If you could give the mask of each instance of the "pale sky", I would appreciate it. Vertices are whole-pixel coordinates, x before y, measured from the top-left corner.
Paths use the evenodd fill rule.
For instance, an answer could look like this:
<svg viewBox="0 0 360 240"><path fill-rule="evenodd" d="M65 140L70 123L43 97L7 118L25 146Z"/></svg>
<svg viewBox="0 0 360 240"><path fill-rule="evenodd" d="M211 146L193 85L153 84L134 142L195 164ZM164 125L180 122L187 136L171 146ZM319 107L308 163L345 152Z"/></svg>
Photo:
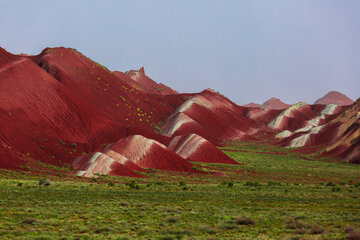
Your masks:
<svg viewBox="0 0 360 240"><path fill-rule="evenodd" d="M144 67L148 76L173 88L180 92L198 92L206 88L213 88L237 103L244 104L251 102L261 103L273 96L279 98L288 103L303 101L311 103L331 90L340 91L354 100L360 96L360 1L356 0L221 0L105 0L16 0L0 0L0 45L13 53L39 54L43 48L63 46L74 48L112 70L124 71Z"/></svg>

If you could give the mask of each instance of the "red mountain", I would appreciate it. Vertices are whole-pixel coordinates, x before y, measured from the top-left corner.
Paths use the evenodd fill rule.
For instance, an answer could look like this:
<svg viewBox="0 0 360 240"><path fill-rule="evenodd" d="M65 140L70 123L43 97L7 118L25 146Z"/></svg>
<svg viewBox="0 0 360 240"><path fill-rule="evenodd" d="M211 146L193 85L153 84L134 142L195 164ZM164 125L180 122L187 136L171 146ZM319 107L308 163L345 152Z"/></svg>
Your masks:
<svg viewBox="0 0 360 240"><path fill-rule="evenodd" d="M193 94L179 94L167 86L157 83L145 75L144 68L124 72L112 72L73 49L67 48L47 48L37 56L21 55L14 55L0 48L0 123L2 127L0 131L0 168L29 168L36 171L36 163L40 162L58 165L70 164L77 170L79 175L91 177L95 174L108 174L137 177L143 177L142 173L147 168L194 173L192 165L189 161L237 164L215 147L227 140L248 140L263 141L288 147L320 146L324 155L336 156L349 162L358 163L359 109L359 102L347 107L332 105L312 105L301 103L290 106L273 97L263 104L262 108L239 106L214 90L209 89Z"/></svg>
<svg viewBox="0 0 360 240"><path fill-rule="evenodd" d="M278 98L277 98L274 97L269 99L262 104L251 103L244 105L243 106L243 107L250 108L259 108L275 110L282 110L287 108L291 106L292 105L287 104L283 102Z"/></svg>
<svg viewBox="0 0 360 240"><path fill-rule="evenodd" d="M331 91L321 98L314 102L316 103L313 104L320 104L324 105L329 104L336 104L341 106L346 105L350 105L355 102L354 101L345 95L339 92L335 91Z"/></svg>
<svg viewBox="0 0 360 240"><path fill-rule="evenodd" d="M292 105L287 104L283 102L278 98L274 98L274 97L266 101L261 105L262 108L273 109L277 109L277 110L281 109L285 109L291 106Z"/></svg>

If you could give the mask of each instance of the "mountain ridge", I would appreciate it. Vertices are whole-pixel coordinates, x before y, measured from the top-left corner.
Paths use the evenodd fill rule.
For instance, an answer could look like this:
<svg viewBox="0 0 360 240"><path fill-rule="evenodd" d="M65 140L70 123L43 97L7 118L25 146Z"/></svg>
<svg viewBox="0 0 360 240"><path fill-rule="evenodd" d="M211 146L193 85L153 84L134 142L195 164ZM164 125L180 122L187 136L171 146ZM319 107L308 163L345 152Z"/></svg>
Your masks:
<svg viewBox="0 0 360 240"><path fill-rule="evenodd" d="M146 76L144 68L124 72L112 71L88 58L74 49L62 47L58 48L47 48L37 55L14 55L0 48L0 123L7 128L0 129L0 167L21 169L30 165L35 170L37 161L58 166L69 164L75 168L74 174L88 177L97 174L106 174L141 177L141 172L150 167L164 170L194 173L190 160L194 162L206 162L236 164L215 147L232 140L261 142L288 147L313 147L321 150L323 155L330 155L351 163L359 163L357 152L360 148L358 134L359 128L360 106L358 102L348 105L299 103L294 105L283 103L279 98L272 98L260 105L239 106L213 89L206 89L200 93L182 94ZM347 139L344 144L338 142L336 138ZM136 159L132 154L138 154Z"/></svg>

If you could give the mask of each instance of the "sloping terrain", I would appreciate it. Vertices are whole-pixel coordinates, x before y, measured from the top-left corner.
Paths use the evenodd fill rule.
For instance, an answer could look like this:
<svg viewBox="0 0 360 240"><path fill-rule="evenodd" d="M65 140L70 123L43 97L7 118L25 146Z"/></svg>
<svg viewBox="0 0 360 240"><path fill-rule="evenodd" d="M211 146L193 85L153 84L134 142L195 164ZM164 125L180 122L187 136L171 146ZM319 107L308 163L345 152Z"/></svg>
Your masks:
<svg viewBox="0 0 360 240"><path fill-rule="evenodd" d="M323 155L327 155L336 156L340 157L351 163L360 163L360 98L354 104L335 119L331 123L338 126L335 138L330 141L330 143L322 152ZM329 127L327 131L331 131L331 127Z"/></svg>
<svg viewBox="0 0 360 240"><path fill-rule="evenodd" d="M237 164L237 162L230 158L210 142L198 135L194 134L190 134L188 135L184 135L178 136L173 138L169 144L169 148L176 153L185 159L197 162L220 163L233 164Z"/></svg>
<svg viewBox="0 0 360 240"><path fill-rule="evenodd" d="M269 99L262 104L251 103L244 105L243 106L243 107L252 108L262 108L267 110L271 109L282 110L287 108L291 106L292 105L287 104L283 102L278 98L273 97Z"/></svg>
<svg viewBox="0 0 360 240"><path fill-rule="evenodd" d="M319 104L325 105L330 104L334 104L342 106L345 105L350 105L355 102L354 101L345 95L339 92L335 91L331 91L321 98L316 101L315 101L314 105Z"/></svg>
<svg viewBox="0 0 360 240"><path fill-rule="evenodd" d="M278 98L273 97L266 101L261 105L263 107L261 108L273 109L277 109L277 110L281 109L285 109L291 106L292 105L287 104L283 102Z"/></svg>
<svg viewBox="0 0 360 240"><path fill-rule="evenodd" d="M145 71L143 66L138 71L132 70L125 72L125 75L129 76L133 81L129 81L128 84L132 86L137 87L141 90L148 93L160 94L163 95L178 94L178 92L163 84L159 83L159 84L152 80L152 79L145 75Z"/></svg>
<svg viewBox="0 0 360 240"><path fill-rule="evenodd" d="M359 102L346 106L349 102L342 94L330 93L315 105L300 103L290 106L275 98L270 99L260 106L254 104L240 107L219 93L211 89L207 89L199 93L187 94L180 94L167 86L157 83L147 76L143 67L138 70L131 70L126 72L112 71L88 58L74 49L66 48L46 48L37 56L14 55L0 48L0 124L6 127L0 128L0 168L20 168L32 171L36 168L36 163L42 163L63 166L71 166L82 176L94 176L94 174L105 174L138 177L149 168L167 171L188 172L195 172L190 161L199 162L237 164L216 147L232 140L251 141L288 147L315 147L324 156L333 156L352 163L359 163ZM322 104L331 100L331 104Z"/></svg>
<svg viewBox="0 0 360 240"><path fill-rule="evenodd" d="M225 139L252 139L251 135L256 134L259 130L266 130L260 124L244 116L245 108L238 106L223 96L211 89L207 89L200 93L186 98L186 101L181 104L164 123L162 127L162 131L164 135L174 137L180 135L184 135L194 133L208 140L213 143L218 144Z"/></svg>

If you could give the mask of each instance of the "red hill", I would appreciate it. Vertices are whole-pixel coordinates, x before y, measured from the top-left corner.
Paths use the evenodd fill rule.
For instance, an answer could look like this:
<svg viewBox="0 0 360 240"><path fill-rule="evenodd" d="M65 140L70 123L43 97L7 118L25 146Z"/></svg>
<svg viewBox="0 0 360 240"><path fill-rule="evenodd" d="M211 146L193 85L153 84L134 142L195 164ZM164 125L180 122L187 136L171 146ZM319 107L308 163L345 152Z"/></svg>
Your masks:
<svg viewBox="0 0 360 240"><path fill-rule="evenodd" d="M118 153L125 157L135 164L143 168L149 168L165 170L177 171L188 172L192 172L193 170L192 164L173 152L165 146L158 142L154 140L146 138L140 135L134 135L120 140L113 145L110 149L113 151Z"/></svg>
<svg viewBox="0 0 360 240"><path fill-rule="evenodd" d="M191 161L200 162L220 163L233 164L238 164L237 162L230 158L220 150L208 141L198 135L194 134L188 134L190 135L185 135L174 137L169 144L169 148L182 157Z"/></svg>
<svg viewBox="0 0 360 240"><path fill-rule="evenodd" d="M283 102L278 98L274 98L274 97L266 101L261 105L262 108L273 109L279 110L284 109L285 109L291 106L292 105L287 104Z"/></svg>
<svg viewBox="0 0 360 240"><path fill-rule="evenodd" d="M112 72L73 49L67 48L46 48L38 56L14 55L0 48L0 125L0 168L19 168L33 166L37 161L58 165L70 164L84 176L92 176L96 173L125 176L140 177L145 168L185 172L195 172L191 163L186 160L217 163L236 164L215 146L229 140L254 140L273 143L288 147L318 146L324 155L329 154L354 163L358 163L359 109L358 102L350 106L297 104L290 107L278 99L273 98L264 103L262 107L240 107L214 90L208 89L196 94L180 94L146 76L144 67L138 71ZM337 99L337 105L341 98L332 95L325 99Z"/></svg>
<svg viewBox="0 0 360 240"><path fill-rule="evenodd" d="M336 104L341 106L346 105L350 105L355 102L354 101L345 95L339 92L335 91L331 91L321 98L314 102L316 103L313 104L320 104L324 105L329 104Z"/></svg>
<svg viewBox="0 0 360 240"><path fill-rule="evenodd" d="M243 107L250 108L257 108L261 107L261 105L256 103L250 102L252 103L245 104L247 105L242 105Z"/></svg>
<svg viewBox="0 0 360 240"><path fill-rule="evenodd" d="M126 75L130 77L133 81L127 81L130 85L138 87L139 89L144 91L150 93L165 95L173 94L177 94L179 93L169 87L161 83L159 84L147 76L146 77L144 67L141 67L138 71L134 70L132 70L125 72Z"/></svg>

